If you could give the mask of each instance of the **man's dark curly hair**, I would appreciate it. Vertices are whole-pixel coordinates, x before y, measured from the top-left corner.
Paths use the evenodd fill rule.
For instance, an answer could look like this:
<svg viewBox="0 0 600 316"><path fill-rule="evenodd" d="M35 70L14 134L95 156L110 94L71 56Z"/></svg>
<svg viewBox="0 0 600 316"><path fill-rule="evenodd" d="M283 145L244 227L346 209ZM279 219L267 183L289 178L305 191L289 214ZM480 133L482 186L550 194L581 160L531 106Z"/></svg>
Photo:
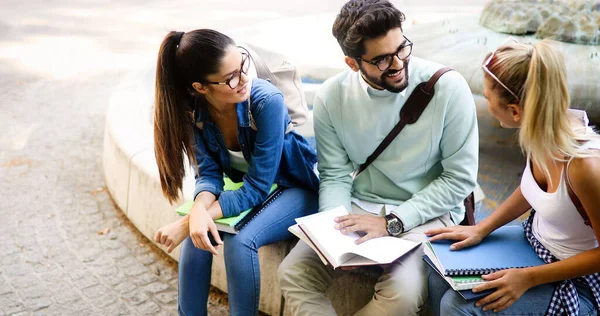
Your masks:
<svg viewBox="0 0 600 316"><path fill-rule="evenodd" d="M360 57L365 53L364 42L367 39L373 39L385 35L389 30L399 27L402 29L402 24L405 20L405 15L387 0L349 0L342 8L333 25L332 32L345 55L351 57Z"/></svg>

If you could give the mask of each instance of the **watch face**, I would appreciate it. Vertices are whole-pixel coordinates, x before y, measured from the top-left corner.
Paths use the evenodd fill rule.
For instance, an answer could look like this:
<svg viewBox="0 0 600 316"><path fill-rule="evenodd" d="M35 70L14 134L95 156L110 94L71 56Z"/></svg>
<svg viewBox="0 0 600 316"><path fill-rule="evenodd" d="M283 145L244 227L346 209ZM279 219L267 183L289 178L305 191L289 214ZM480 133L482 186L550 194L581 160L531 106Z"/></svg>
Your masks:
<svg viewBox="0 0 600 316"><path fill-rule="evenodd" d="M401 231L401 226L398 220L393 220L388 222L388 226L387 228L389 233L393 235L396 235L400 233Z"/></svg>

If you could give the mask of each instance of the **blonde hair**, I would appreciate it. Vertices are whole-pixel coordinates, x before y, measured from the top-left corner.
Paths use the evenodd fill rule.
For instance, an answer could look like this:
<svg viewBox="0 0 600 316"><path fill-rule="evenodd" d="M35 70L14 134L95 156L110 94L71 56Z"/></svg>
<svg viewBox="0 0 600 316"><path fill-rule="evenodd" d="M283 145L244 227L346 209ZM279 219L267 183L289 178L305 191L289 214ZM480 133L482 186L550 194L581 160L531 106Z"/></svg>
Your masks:
<svg viewBox="0 0 600 316"><path fill-rule="evenodd" d="M599 135L589 128L578 128L572 124L572 119L568 112L570 103L564 59L562 55L552 46L553 40L543 40L533 45L527 44L512 43L499 47L487 67L503 83L518 95L520 102L500 85L493 80L492 90L497 93L502 101L519 105L523 111L519 135L519 141L521 148L541 170L551 182L549 170L549 161L564 162L572 158L600 157L599 152L583 148L581 144L594 139L600 139Z"/></svg>

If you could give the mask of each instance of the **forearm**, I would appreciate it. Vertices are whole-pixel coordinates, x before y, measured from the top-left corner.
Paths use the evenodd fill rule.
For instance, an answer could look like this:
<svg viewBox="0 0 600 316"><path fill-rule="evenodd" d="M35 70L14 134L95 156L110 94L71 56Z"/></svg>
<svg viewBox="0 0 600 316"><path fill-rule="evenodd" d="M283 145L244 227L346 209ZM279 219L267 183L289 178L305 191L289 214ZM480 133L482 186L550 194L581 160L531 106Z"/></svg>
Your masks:
<svg viewBox="0 0 600 316"><path fill-rule="evenodd" d="M185 226L189 226L190 218L191 214L197 212L201 212L210 211L212 205L218 202L215 195L207 191L203 191L197 195L193 206L189 214L183 217L181 220L184 224L189 224ZM211 213L212 218L214 218ZM219 209L220 211L220 206Z"/></svg>
<svg viewBox="0 0 600 316"><path fill-rule="evenodd" d="M218 200L215 200L207 209L208 212L213 220L215 220L223 217L223 213L222 209Z"/></svg>
<svg viewBox="0 0 600 316"><path fill-rule="evenodd" d="M530 277L533 286L575 278L595 273L600 271L600 248L596 248L581 253L567 259L544 265L525 269Z"/></svg>
<svg viewBox="0 0 600 316"><path fill-rule="evenodd" d="M527 212L531 207L523 195L520 186L515 189L508 199L507 199L486 218L477 224L484 236L486 236L498 228L517 218Z"/></svg>
<svg viewBox="0 0 600 316"><path fill-rule="evenodd" d="M201 207L202 208L208 209L211 205L216 199L216 196L210 192L206 191L201 191L196 197L194 203L193 208Z"/></svg>
<svg viewBox="0 0 600 316"><path fill-rule="evenodd" d="M445 171L436 179L423 189L417 192L409 199L392 211L402 220L405 230L410 230L425 223L430 220L442 216L455 208L463 202L465 198L472 192L475 186L475 179L476 169L468 170L461 170L457 168L450 171Z"/></svg>

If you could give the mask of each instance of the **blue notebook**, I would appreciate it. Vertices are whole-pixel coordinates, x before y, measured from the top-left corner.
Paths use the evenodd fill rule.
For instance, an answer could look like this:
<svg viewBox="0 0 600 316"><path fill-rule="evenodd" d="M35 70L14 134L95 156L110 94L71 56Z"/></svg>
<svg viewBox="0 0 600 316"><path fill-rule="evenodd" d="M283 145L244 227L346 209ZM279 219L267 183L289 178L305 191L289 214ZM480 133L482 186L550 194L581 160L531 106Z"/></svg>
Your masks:
<svg viewBox="0 0 600 316"><path fill-rule="evenodd" d="M512 268L519 268L542 265L544 263L537 255L527 240L521 226L503 226L490 234L478 245L455 251L451 251L449 247L454 241L447 240L432 242L433 250L443 269L443 274L447 276L454 276L477 275L488 274L500 270Z"/></svg>

